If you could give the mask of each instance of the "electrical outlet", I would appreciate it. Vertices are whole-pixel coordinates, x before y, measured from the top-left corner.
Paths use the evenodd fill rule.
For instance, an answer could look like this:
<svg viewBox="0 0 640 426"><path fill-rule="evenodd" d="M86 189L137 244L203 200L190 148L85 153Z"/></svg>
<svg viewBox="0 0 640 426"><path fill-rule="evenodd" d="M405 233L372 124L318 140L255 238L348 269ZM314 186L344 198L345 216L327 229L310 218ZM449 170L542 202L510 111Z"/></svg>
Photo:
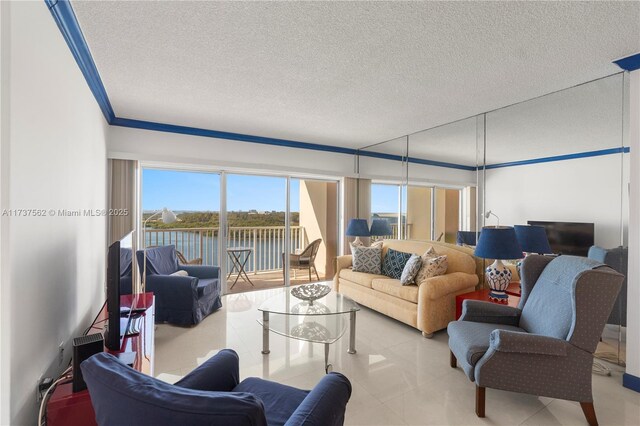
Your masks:
<svg viewBox="0 0 640 426"><path fill-rule="evenodd" d="M59 345L58 360L58 365L60 365L63 363L64 357L64 341L61 341Z"/></svg>

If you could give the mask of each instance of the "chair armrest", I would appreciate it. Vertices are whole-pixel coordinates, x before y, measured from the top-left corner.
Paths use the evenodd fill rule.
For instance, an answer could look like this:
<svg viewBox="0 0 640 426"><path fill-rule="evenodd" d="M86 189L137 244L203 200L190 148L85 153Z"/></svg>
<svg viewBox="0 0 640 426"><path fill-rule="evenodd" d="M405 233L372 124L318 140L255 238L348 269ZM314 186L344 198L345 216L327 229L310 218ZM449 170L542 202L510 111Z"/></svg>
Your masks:
<svg viewBox="0 0 640 426"><path fill-rule="evenodd" d="M197 300L197 287L199 279L197 277L185 276L161 275L149 275L146 280L146 291L153 292L156 299L157 309L168 307L179 307L183 309L192 309L194 301Z"/></svg>
<svg viewBox="0 0 640 426"><path fill-rule="evenodd" d="M236 352L230 349L224 349L199 366L188 374L174 385L194 390L230 392L239 384L239 358Z"/></svg>
<svg viewBox="0 0 640 426"><path fill-rule="evenodd" d="M343 374L332 372L323 377L297 408L285 424L285 426L311 425L334 426L339 426L343 425L345 412L347 403L351 395L352 388L350 382Z"/></svg>
<svg viewBox="0 0 640 426"><path fill-rule="evenodd" d="M569 343L565 340L550 337L541 335L505 330L496 329L491 332L490 337L490 348L498 352L509 353L531 354L557 356L566 356Z"/></svg>
<svg viewBox="0 0 640 426"><path fill-rule="evenodd" d="M205 279L215 278L219 278L219 274L220 268L216 266L196 265L180 265L179 268L187 272L189 276L194 277Z"/></svg>
<svg viewBox="0 0 640 426"><path fill-rule="evenodd" d="M521 310L510 306L476 300L464 300L462 306L462 313L459 320L464 321L511 325L518 325L520 320Z"/></svg>
<svg viewBox="0 0 640 426"><path fill-rule="evenodd" d="M426 279L423 283L420 284L419 293L419 299L428 298L434 300L450 294L454 294L465 289L476 286L478 282L478 277L476 274L472 274L461 272L455 272Z"/></svg>

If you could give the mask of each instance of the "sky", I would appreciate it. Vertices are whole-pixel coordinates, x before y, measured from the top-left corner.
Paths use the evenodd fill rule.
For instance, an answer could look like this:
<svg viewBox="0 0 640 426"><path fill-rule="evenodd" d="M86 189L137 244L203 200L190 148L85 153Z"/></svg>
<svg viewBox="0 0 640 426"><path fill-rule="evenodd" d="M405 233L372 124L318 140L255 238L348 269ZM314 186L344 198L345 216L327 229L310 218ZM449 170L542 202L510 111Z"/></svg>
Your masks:
<svg viewBox="0 0 640 426"><path fill-rule="evenodd" d="M165 207L177 211L220 211L220 175L213 173L143 169L142 207L144 211L155 211ZM286 179L281 177L273 177L227 174L227 211L246 211L250 210L269 211L285 211L285 191ZM373 213L389 213L397 211L398 195L398 185L373 184L371 194ZM299 179L291 179L291 212L299 212Z"/></svg>
<svg viewBox="0 0 640 426"><path fill-rule="evenodd" d="M220 211L220 176L215 173L192 172L149 169L143 169L142 207L144 211L158 210L166 207L172 210L180 211L184 210L193 211ZM286 202L285 195L286 178L227 174L227 210L234 211L262 210L267 211L284 211ZM291 211L299 211L299 180L291 179Z"/></svg>

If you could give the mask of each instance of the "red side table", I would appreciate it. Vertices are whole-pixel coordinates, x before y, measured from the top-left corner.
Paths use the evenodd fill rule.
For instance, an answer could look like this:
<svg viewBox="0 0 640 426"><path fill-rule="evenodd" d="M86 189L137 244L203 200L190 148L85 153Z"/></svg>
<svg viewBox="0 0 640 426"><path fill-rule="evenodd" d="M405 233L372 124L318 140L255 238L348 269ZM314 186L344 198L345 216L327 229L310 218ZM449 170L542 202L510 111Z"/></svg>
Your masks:
<svg viewBox="0 0 640 426"><path fill-rule="evenodd" d="M464 300L477 300L500 304L505 304L503 303L499 303L494 301L489 298L489 288L462 294L456 296L456 319L459 319L462 313L462 305ZM506 292L509 296L506 305L514 307L517 307L520 300L520 282L512 282L507 289Z"/></svg>

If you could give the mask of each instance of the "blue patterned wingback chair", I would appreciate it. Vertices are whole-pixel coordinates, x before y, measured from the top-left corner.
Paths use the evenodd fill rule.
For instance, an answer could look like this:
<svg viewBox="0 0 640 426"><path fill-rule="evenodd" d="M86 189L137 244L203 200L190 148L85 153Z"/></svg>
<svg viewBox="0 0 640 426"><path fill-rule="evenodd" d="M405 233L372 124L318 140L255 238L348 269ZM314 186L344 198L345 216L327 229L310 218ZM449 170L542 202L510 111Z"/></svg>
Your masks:
<svg viewBox="0 0 640 426"><path fill-rule="evenodd" d="M588 252L588 257L595 260L603 263L611 267L625 276L622 286L611 313L606 324L614 324L627 327L627 281L626 277L628 272L628 248L620 246L612 249L607 249L593 245Z"/></svg>
<svg viewBox="0 0 640 426"><path fill-rule="evenodd" d="M580 402L584 414L590 426L597 424L592 395L592 370L593 354L622 283L624 276L597 261L583 257L570 256L550 257L531 255L524 260L521 267L522 296L517 308L486 302L467 300L463 301L463 311L459 320L450 323L448 327L451 366L455 368L459 364L467 375L476 385L476 413L480 418L485 416L485 387Z"/></svg>
<svg viewBox="0 0 640 426"><path fill-rule="evenodd" d="M146 291L155 293L155 322L167 322L178 325L192 325L197 324L210 314L222 306L221 298L220 267L196 265L179 265L175 246L169 245L146 249L147 268L146 273ZM141 276L143 276L144 250L137 250L137 261ZM189 276L171 275L179 270L185 270Z"/></svg>
<svg viewBox="0 0 640 426"><path fill-rule="evenodd" d="M100 353L82 362L81 368L95 412L98 425L103 426L138 425L171 426L178 425L201 426L264 426L268 425L307 426L338 426L343 424L346 406L351 394L351 385L348 379L340 373L330 373L324 376L312 390L308 391L257 378L248 378L239 382L239 356L232 350L224 349L173 385L161 381L130 368L108 353Z"/></svg>

